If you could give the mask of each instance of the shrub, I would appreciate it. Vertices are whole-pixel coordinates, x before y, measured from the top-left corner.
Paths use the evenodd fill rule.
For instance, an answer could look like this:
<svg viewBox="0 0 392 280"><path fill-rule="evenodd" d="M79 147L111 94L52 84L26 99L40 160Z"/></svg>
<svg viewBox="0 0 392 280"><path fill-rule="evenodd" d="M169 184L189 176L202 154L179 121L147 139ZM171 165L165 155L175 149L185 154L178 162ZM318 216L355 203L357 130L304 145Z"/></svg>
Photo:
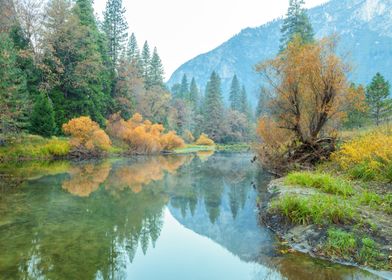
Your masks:
<svg viewBox="0 0 392 280"><path fill-rule="evenodd" d="M391 176L392 154L392 138L391 131L382 130L380 129L359 137L343 144L339 150L332 155L332 160L338 164L341 169L348 172L352 177L365 180L372 180L378 178L392 180Z"/></svg>
<svg viewBox="0 0 392 280"><path fill-rule="evenodd" d="M63 141L56 139L52 139L45 146L48 151L51 155L60 157L68 155L68 154L70 151L70 145L67 141Z"/></svg>
<svg viewBox="0 0 392 280"><path fill-rule="evenodd" d="M171 150L184 145L184 141L173 131L167 133L163 133L164 129L163 125L159 124L153 124L148 120L143 121L141 114L135 113L132 118L127 121L123 120L119 114L114 114L110 116L107 125L107 131L112 138L119 139L127 144L130 152L142 154L152 154L161 152L163 150Z"/></svg>
<svg viewBox="0 0 392 280"><path fill-rule="evenodd" d="M78 156L93 156L98 155L105 151L109 150L111 146L111 142L107 134L100 128L98 124L90 119L90 117L79 117L71 120L67 123L63 125L63 132L68 135L72 135L71 136L70 144L72 149L71 154Z"/></svg>
<svg viewBox="0 0 392 280"><path fill-rule="evenodd" d="M302 172L292 172L286 176L285 183L291 185L296 185L320 189L324 192L333 194L344 195L342 196L352 195L355 191L349 182L343 179L336 177L332 177L331 175L322 173Z"/></svg>
<svg viewBox="0 0 392 280"><path fill-rule="evenodd" d="M213 140L209 138L207 134L202 133L198 139L196 140L195 144L198 145L202 145L211 146L215 144Z"/></svg>
<svg viewBox="0 0 392 280"><path fill-rule="evenodd" d="M192 133L188 130L187 129L184 133L184 138L185 142L189 144L194 142L195 140L195 139Z"/></svg>

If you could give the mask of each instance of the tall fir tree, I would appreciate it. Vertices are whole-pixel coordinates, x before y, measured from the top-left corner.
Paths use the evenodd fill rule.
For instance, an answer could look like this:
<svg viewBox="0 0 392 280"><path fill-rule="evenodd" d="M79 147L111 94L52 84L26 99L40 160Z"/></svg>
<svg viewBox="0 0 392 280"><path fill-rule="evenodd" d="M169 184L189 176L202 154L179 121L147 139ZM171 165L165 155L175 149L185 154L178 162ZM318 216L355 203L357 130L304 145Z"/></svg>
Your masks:
<svg viewBox="0 0 392 280"><path fill-rule="evenodd" d="M31 116L30 131L31 133L43 136L48 137L52 136L55 132L56 127L55 120L55 115L52 103L49 99L46 94L39 94L35 103L33 109Z"/></svg>
<svg viewBox="0 0 392 280"><path fill-rule="evenodd" d="M132 33L128 41L127 50L126 52L128 61L130 63L136 67L138 73L138 77L141 78L143 75L143 67L141 59L141 56L136 37L134 33Z"/></svg>
<svg viewBox="0 0 392 280"><path fill-rule="evenodd" d="M222 93L221 88L221 80L218 74L214 71L211 75L209 80L207 84L206 93L204 103L204 120L203 129L206 134L212 139L217 142L219 142L223 139L224 133L223 129L224 119L224 109Z"/></svg>
<svg viewBox="0 0 392 280"><path fill-rule="evenodd" d="M390 93L390 85L380 73L377 73L373 78L371 84L367 87L366 94L366 99L369 106L371 116L374 120L377 126L380 124L383 119L390 116L392 112L392 101L389 95Z"/></svg>
<svg viewBox="0 0 392 280"><path fill-rule="evenodd" d="M9 37L7 33L0 33L0 113L0 134L5 134L18 132L22 128L26 127L26 119L27 109L26 105L28 101L26 87L26 78L24 74L18 66L16 50L12 41Z"/></svg>
<svg viewBox="0 0 392 280"><path fill-rule="evenodd" d="M151 60L150 67L150 71L148 79L146 82L147 84L147 88L151 88L155 86L159 87L164 88L164 71L162 63L157 51L157 49L155 46Z"/></svg>
<svg viewBox="0 0 392 280"><path fill-rule="evenodd" d="M308 17L306 10L303 6L304 6L304 0L289 0L289 6L288 11L286 17L283 22L281 29L282 36L280 42L280 49L282 52L293 39L294 37L298 36L303 43L308 43L314 41L314 34L313 29Z"/></svg>
<svg viewBox="0 0 392 280"><path fill-rule="evenodd" d="M190 86L190 93L189 91L191 106L192 104L193 109L196 110L199 104L199 90L197 84L195 80L195 78L192 78Z"/></svg>
<svg viewBox="0 0 392 280"><path fill-rule="evenodd" d="M230 90L229 100L230 102L230 106L232 110L240 111L240 106L241 106L240 102L240 98L241 92L240 84L236 75L234 75L232 79Z"/></svg>
<svg viewBox="0 0 392 280"><path fill-rule="evenodd" d="M47 44L45 50L45 62L51 73L49 76L52 80L47 81L51 86L48 92L55 108L56 124L60 128L62 124L72 118L82 115L89 115L93 119L101 124L105 121L104 117L106 105L110 97L109 82L106 75L107 69L104 64L101 44L101 37L95 22L90 0L78 0L72 9L67 0L51 0L48 7L45 27L47 31L44 38Z"/></svg>
<svg viewBox="0 0 392 280"><path fill-rule="evenodd" d="M150 73L151 59L151 55L149 45L147 41L146 40L143 46L141 57L141 63L143 71L143 75L142 76L144 80L144 81L148 81Z"/></svg>
<svg viewBox="0 0 392 280"><path fill-rule="evenodd" d="M128 26L127 22L125 18L125 9L122 5L122 0L107 0L106 7L104 13L103 29L106 34L108 42L108 49L110 57L114 67L116 66L121 54L124 50L125 44L128 37Z"/></svg>
<svg viewBox="0 0 392 280"><path fill-rule="evenodd" d="M185 73L182 78L181 83L179 94L179 98L184 99L189 99L189 85L188 81L187 76Z"/></svg>

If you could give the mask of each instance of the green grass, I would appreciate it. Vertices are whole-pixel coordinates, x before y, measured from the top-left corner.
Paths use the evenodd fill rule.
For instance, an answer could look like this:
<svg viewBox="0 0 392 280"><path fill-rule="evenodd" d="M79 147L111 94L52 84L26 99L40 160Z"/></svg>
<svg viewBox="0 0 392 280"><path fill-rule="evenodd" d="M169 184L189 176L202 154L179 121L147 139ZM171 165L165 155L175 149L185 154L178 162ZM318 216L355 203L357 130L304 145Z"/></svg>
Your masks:
<svg viewBox="0 0 392 280"><path fill-rule="evenodd" d="M31 159L49 159L55 157L62 157L67 155L70 149L70 147L68 143L68 139L64 138L53 138L49 139L38 136L32 135L22 135L15 138L11 138L7 139L6 145L0 148L0 160L8 160Z"/></svg>
<svg viewBox="0 0 392 280"><path fill-rule="evenodd" d="M342 257L346 257L354 255L357 249L357 243L354 234L343 231L339 229L329 228L327 234L327 240L325 244L324 249L328 254Z"/></svg>
<svg viewBox="0 0 392 280"><path fill-rule="evenodd" d="M377 243L372 239L368 237L364 237L361 241L362 245L361 249L359 251L359 258L361 262L366 263L370 262L371 263L375 261L380 255L379 247Z"/></svg>
<svg viewBox="0 0 392 280"><path fill-rule="evenodd" d="M365 205L379 211L382 211L388 214L392 214L392 194L380 195L374 192L367 191L363 191L355 196L354 200L361 205Z"/></svg>
<svg viewBox="0 0 392 280"><path fill-rule="evenodd" d="M347 224L357 219L357 215L353 206L349 203L334 196L323 194L311 195L313 196L303 197L292 195L285 195L272 202L271 210L279 213L288 218L292 223L305 225L314 223L315 224Z"/></svg>
<svg viewBox="0 0 392 280"><path fill-rule="evenodd" d="M235 144L218 144L216 148L216 150L226 152L246 152L250 150L250 145L246 143L237 143Z"/></svg>
<svg viewBox="0 0 392 280"><path fill-rule="evenodd" d="M175 149L174 152L178 154L191 153L201 151L210 151L215 150L215 146L196 145L193 144L188 144L184 146L186 147Z"/></svg>
<svg viewBox="0 0 392 280"><path fill-rule="evenodd" d="M304 187L315 188L320 190L326 193L335 194L345 196L350 196L354 194L354 190L350 182L341 178L325 173L303 172L292 172L286 176L285 180L285 184L290 185L298 185Z"/></svg>

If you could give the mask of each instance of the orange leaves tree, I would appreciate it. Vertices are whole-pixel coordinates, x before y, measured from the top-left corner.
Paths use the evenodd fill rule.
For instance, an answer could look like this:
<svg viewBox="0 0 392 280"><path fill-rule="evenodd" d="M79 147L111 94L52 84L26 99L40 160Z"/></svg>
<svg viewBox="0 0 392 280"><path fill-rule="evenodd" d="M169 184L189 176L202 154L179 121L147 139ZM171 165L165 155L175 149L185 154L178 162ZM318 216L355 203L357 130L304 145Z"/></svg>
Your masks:
<svg viewBox="0 0 392 280"><path fill-rule="evenodd" d="M127 122L118 114L111 115L107 123L107 131L112 138L119 139L125 142L128 146L131 153L146 154L152 154L161 152L163 150L171 150L184 145L184 140L175 133L177 132L171 131L165 134L163 125L159 124L153 124L148 120L144 120L140 114L136 113Z"/></svg>
<svg viewBox="0 0 392 280"><path fill-rule="evenodd" d="M271 99L269 106L271 112L270 116L261 119L258 126L258 133L263 141L260 150L260 155L263 162L272 166L279 162L279 168L288 168L294 164L305 165L311 165L328 156L334 149L334 139L332 131L344 118L348 109L354 106L360 107L363 103L359 93L354 87L350 87L347 77L350 71L350 65L338 57L335 52L336 44L333 38L324 39L318 42L303 45L299 39L295 38L284 51L279 54L276 58L257 65L256 69L262 76L267 83L266 93L270 95Z"/></svg>
<svg viewBox="0 0 392 280"><path fill-rule="evenodd" d="M111 142L107 134L101 129L97 123L93 121L88 117L83 116L81 117L72 119L67 123L62 125L63 132L67 135L71 135L70 143L72 147L71 156L81 157L98 156L109 149L111 146Z"/></svg>

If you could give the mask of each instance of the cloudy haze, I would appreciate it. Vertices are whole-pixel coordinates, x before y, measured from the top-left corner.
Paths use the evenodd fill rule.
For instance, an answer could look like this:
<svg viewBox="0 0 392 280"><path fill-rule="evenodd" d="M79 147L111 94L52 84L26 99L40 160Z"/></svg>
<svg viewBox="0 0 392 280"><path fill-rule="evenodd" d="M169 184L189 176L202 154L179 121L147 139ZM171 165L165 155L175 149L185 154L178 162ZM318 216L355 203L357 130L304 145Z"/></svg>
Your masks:
<svg viewBox="0 0 392 280"><path fill-rule="evenodd" d="M165 79L169 78L173 71L186 61L200 54L208 51L216 47L246 27L256 27L277 17L283 16L286 12L289 0L181 0L122 0L127 11L126 15L129 27L129 32L134 32L140 46L147 39L151 47L157 46L165 68ZM105 6L105 0L95 0L95 7L96 11L100 16ZM307 0L307 7L312 7L328 1L326 0Z"/></svg>

